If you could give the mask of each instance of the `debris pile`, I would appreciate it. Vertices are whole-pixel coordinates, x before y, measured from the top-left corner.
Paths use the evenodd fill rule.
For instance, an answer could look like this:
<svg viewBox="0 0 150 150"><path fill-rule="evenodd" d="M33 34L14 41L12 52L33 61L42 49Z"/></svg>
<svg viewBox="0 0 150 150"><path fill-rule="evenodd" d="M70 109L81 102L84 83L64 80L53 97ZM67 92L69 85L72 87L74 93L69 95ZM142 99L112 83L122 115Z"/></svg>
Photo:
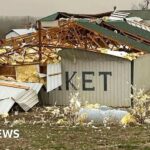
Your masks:
<svg viewBox="0 0 150 150"><path fill-rule="evenodd" d="M55 63L61 61L60 57L58 55L58 51L64 48L68 48L83 49L88 51L101 52L106 54L124 58L131 61L143 55L149 51L150 43L150 27L142 22L143 20L138 17L129 17L131 13L121 12L115 12L111 13L107 13L96 15L74 15L68 14L64 18L64 13L58 13L56 19L59 18L57 21L59 22L57 27L43 28L38 24L38 31L29 35L25 35L10 39L4 40L2 46L0 50L0 63L7 65L17 65L39 63L44 64ZM104 51L100 49L107 49Z"/></svg>
<svg viewBox="0 0 150 150"><path fill-rule="evenodd" d="M51 91L62 85L61 76L61 60L58 52L64 49L77 49L110 55L123 58L129 61L134 60L150 52L150 27L142 22L142 18L136 17L129 17L131 13L123 12L118 12L112 12L94 15L77 15L65 13L59 13L53 16L54 19L58 21L58 26L47 28L42 27L40 20L38 26L38 31L33 33L3 40L0 46L0 67L6 71L0 71L0 87L3 94L0 94L0 112L8 112L15 102L26 111L27 111L38 102L38 97L37 95L43 84L47 83L47 92ZM112 110L109 108L105 108L109 110L104 110L103 106L98 109L94 108L84 108L79 111L82 115L85 111L88 115L89 119L102 120L97 116L101 116L101 118L110 117L110 114L114 115L114 119L119 120L128 113L120 110ZM58 79L56 84L52 85L52 83L56 78ZM73 106L69 106L68 110L72 111ZM10 67L10 69L5 70L5 66ZM80 121L85 119L85 116L82 116ZM38 90L33 88L36 84ZM52 68L54 63L56 68ZM75 119L76 115L71 117ZM7 111L5 108L7 104Z"/></svg>

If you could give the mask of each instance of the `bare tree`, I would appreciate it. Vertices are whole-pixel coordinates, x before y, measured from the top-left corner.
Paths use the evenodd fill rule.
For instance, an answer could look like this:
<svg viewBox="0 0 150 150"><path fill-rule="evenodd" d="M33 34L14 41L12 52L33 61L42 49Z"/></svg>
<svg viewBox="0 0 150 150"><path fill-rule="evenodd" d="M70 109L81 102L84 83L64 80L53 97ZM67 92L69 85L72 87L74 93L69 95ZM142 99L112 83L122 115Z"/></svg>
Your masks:
<svg viewBox="0 0 150 150"><path fill-rule="evenodd" d="M150 4L150 0L143 0L143 2L139 3L138 6L134 4L132 7L132 9L136 9L145 10L149 9Z"/></svg>
<svg viewBox="0 0 150 150"><path fill-rule="evenodd" d="M146 8L147 9L148 9L150 4L150 0L145 0Z"/></svg>

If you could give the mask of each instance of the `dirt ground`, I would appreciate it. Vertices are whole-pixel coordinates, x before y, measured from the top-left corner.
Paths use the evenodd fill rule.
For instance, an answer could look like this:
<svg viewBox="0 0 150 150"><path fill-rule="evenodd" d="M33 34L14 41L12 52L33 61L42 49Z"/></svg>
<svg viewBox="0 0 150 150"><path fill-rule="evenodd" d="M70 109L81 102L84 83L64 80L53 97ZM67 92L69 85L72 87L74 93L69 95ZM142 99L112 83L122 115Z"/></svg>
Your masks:
<svg viewBox="0 0 150 150"><path fill-rule="evenodd" d="M22 112L17 115L11 114L9 117L0 119L0 130L11 129L18 129L21 136L17 139L11 138L0 138L0 150L85 150L116 149L135 149L150 150L150 126L146 125L127 127L125 128L121 126L110 126L106 127L98 125L88 127L82 126L70 126L57 125L55 119L48 113L43 112L41 108L37 108L27 113ZM14 123L15 120L25 120L20 123Z"/></svg>

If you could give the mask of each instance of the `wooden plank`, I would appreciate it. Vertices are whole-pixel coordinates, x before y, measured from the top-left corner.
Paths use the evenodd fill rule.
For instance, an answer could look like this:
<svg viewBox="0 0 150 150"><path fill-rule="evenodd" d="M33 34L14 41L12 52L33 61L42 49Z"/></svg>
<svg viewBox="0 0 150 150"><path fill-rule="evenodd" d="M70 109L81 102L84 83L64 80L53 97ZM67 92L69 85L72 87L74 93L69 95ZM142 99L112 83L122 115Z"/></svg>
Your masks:
<svg viewBox="0 0 150 150"><path fill-rule="evenodd" d="M6 83L0 82L0 86L4 86L16 88L28 90L30 89L30 87L19 85L17 85L13 83Z"/></svg>

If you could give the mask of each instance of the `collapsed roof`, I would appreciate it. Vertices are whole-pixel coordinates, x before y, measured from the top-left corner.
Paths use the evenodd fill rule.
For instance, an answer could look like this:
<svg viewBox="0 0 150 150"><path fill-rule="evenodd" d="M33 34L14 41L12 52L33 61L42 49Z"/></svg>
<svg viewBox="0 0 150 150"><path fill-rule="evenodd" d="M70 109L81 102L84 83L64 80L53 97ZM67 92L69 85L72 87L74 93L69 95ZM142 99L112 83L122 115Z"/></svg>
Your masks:
<svg viewBox="0 0 150 150"><path fill-rule="evenodd" d="M76 15L72 14L64 13L56 13L51 19L55 20L60 18L66 16L66 18L71 16L70 19L63 20L59 20L60 22L59 27L47 28L39 28L39 31L30 35L25 35L14 38L8 39L3 41L2 49L0 51L0 64L5 65L13 65L36 64L40 63L44 64L60 61L60 57L56 53L63 48L71 48L82 49L95 52L109 54L118 56L118 53L122 53L123 51L126 55L119 54L119 56L125 58L129 60L133 60L142 55L150 52L150 27L146 25L141 22L137 22L131 19L128 19L120 21L113 20L108 17L109 13L99 14L94 16L95 18L91 15ZM75 19L71 17L74 15ZM102 16L102 18L98 17Z"/></svg>

